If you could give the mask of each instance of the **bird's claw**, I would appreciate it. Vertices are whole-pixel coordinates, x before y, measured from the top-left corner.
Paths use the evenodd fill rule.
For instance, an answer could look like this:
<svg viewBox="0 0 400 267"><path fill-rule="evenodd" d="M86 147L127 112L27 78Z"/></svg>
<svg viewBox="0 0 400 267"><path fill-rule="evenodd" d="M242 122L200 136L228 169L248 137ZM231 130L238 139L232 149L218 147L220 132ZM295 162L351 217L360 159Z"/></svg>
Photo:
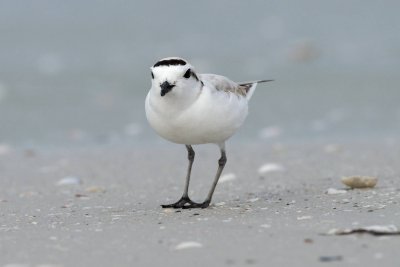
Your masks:
<svg viewBox="0 0 400 267"><path fill-rule="evenodd" d="M194 202L188 197L183 197L175 203L171 204L163 205L160 206L163 208L172 208L176 209L188 207L192 205L199 204ZM185 205L188 204L187 206Z"/></svg>
<svg viewBox="0 0 400 267"><path fill-rule="evenodd" d="M210 203L210 201L205 201L202 203L198 203L194 202L188 197L183 197L175 203L172 204L162 205L161 204L162 208L172 208L177 209L181 208L184 209L201 208L203 209L208 207Z"/></svg>

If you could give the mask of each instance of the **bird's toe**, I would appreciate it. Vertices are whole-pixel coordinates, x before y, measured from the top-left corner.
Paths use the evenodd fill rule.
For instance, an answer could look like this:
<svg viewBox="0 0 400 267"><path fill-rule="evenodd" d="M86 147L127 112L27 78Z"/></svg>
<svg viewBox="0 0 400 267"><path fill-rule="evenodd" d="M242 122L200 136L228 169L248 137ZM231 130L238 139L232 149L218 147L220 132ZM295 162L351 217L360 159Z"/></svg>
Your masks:
<svg viewBox="0 0 400 267"><path fill-rule="evenodd" d="M172 208L176 209L180 208L184 208L186 204L188 204L190 205L194 203L189 197L182 197L181 199L174 203L165 205L161 205L162 208Z"/></svg>

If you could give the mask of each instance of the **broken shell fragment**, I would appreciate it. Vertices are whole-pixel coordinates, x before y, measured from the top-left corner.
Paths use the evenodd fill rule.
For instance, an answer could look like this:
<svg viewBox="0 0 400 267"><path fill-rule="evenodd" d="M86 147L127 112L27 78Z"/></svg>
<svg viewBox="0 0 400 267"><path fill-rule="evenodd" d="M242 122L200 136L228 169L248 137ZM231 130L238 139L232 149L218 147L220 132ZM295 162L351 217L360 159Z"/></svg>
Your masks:
<svg viewBox="0 0 400 267"><path fill-rule="evenodd" d="M180 250L194 248L200 248L204 246L200 243L192 241L187 241L189 242L182 242L176 246L175 245L175 250Z"/></svg>
<svg viewBox="0 0 400 267"><path fill-rule="evenodd" d="M342 235L357 234L361 234L366 233L377 236L386 235L400 235L400 230L394 225L371 225L373 226L369 226L352 229L332 229L327 232L326 235Z"/></svg>
<svg viewBox="0 0 400 267"><path fill-rule="evenodd" d="M236 175L232 173L227 173L229 174L222 175L219 180L218 183L223 183L234 180L236 179Z"/></svg>
<svg viewBox="0 0 400 267"><path fill-rule="evenodd" d="M359 176L350 176L348 177L342 177L342 180L341 178L342 183L352 188L374 188L377 183L378 179L377 177Z"/></svg>
<svg viewBox="0 0 400 267"><path fill-rule="evenodd" d="M345 190L332 188L328 188L326 191L326 194L332 195L337 194L344 194L348 192Z"/></svg>
<svg viewBox="0 0 400 267"><path fill-rule="evenodd" d="M259 175L264 175L271 172L281 172L285 171L285 169L281 164L273 163L267 163L263 165L258 169L258 170Z"/></svg>
<svg viewBox="0 0 400 267"><path fill-rule="evenodd" d="M57 182L58 187L59 186L72 185L78 185L82 183L82 180L80 178L73 176L66 176Z"/></svg>

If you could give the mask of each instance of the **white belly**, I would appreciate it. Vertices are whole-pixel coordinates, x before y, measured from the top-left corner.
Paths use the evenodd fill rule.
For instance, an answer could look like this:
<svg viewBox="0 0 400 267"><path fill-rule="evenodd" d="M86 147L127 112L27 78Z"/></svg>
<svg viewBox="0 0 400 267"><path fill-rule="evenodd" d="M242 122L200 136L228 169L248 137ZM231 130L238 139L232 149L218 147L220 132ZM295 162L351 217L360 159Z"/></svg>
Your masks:
<svg viewBox="0 0 400 267"><path fill-rule="evenodd" d="M176 109L176 107L169 106L165 99L161 98L153 99L149 93L146 99L146 115L149 122L153 129L162 137L172 142L182 144L193 144L220 143L226 140L234 134L242 124L247 116L248 110L247 101L245 98L223 92L216 94L212 94L208 92L203 92L197 100L190 107L183 110Z"/></svg>

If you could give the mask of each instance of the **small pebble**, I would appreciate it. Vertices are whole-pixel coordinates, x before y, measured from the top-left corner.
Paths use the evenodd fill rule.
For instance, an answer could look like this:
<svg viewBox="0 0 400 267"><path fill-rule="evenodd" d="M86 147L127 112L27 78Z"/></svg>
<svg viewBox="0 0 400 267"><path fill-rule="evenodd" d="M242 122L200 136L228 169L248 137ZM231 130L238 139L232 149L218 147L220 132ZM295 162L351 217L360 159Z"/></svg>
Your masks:
<svg viewBox="0 0 400 267"><path fill-rule="evenodd" d="M351 176L349 177L342 177L342 180L341 178L342 183L352 188L372 188L376 186L378 179L377 177L359 176Z"/></svg>
<svg viewBox="0 0 400 267"><path fill-rule="evenodd" d="M82 183L81 179L80 179L77 177L72 176L69 176L65 177L58 181L57 184L58 186L69 185L78 185Z"/></svg>
<svg viewBox="0 0 400 267"><path fill-rule="evenodd" d="M343 257L339 255L335 256L320 256L319 261L324 262L340 261L344 260L343 259Z"/></svg>
<svg viewBox="0 0 400 267"><path fill-rule="evenodd" d="M223 183L234 180L236 179L236 175L232 173L227 173L229 174L222 175L219 180L218 183Z"/></svg>
<svg viewBox="0 0 400 267"><path fill-rule="evenodd" d="M314 242L313 239L309 238L305 238L307 239L304 239L304 243L308 244L312 244Z"/></svg>
<svg viewBox="0 0 400 267"><path fill-rule="evenodd" d="M71 203L67 203L69 204L65 204L60 207L62 208L69 208L73 207L73 204Z"/></svg>
<svg viewBox="0 0 400 267"><path fill-rule="evenodd" d="M311 216L301 216L296 218L298 219L296 220L308 220L314 218Z"/></svg>
<svg viewBox="0 0 400 267"><path fill-rule="evenodd" d="M328 188L330 189L327 189L326 193L330 195L337 194L344 194L348 192L345 190L338 189L332 188Z"/></svg>
<svg viewBox="0 0 400 267"><path fill-rule="evenodd" d="M177 245L174 249L176 250L180 250L194 248L202 248L203 246L202 244L194 241L188 241L186 242L182 242Z"/></svg>
<svg viewBox="0 0 400 267"><path fill-rule="evenodd" d="M282 165L275 163L267 163L263 165L258 169L258 173L261 175L263 175L272 172L280 172L285 171L285 169Z"/></svg>
<svg viewBox="0 0 400 267"><path fill-rule="evenodd" d="M163 211L165 213L173 213L175 210L171 208L164 208Z"/></svg>
<svg viewBox="0 0 400 267"><path fill-rule="evenodd" d="M253 203L259 200L259 198L252 198L247 201Z"/></svg>
<svg viewBox="0 0 400 267"><path fill-rule="evenodd" d="M80 198L88 198L88 196L83 194L78 194L80 193L76 194L75 193L75 197Z"/></svg>

